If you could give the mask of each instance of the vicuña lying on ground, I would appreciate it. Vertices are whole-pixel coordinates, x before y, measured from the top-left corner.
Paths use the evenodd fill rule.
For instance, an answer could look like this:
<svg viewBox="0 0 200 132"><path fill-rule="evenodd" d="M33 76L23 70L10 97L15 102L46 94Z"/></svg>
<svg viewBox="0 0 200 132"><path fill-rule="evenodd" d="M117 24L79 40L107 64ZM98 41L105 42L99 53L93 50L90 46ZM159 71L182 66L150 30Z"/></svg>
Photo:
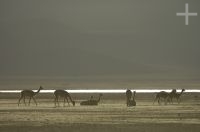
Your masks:
<svg viewBox="0 0 200 132"><path fill-rule="evenodd" d="M99 93L99 97L98 100L91 99L86 101L83 101L79 104L82 105L89 105L93 106L94 105L98 105L98 102L99 104L101 97L104 95L100 94Z"/></svg>

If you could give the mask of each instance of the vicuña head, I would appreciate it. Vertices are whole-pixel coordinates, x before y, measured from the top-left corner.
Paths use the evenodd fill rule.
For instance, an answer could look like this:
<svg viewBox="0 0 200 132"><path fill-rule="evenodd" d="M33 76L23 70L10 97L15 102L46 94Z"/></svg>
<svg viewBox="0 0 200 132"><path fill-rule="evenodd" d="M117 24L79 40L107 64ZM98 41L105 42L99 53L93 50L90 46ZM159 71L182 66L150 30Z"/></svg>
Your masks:
<svg viewBox="0 0 200 132"><path fill-rule="evenodd" d="M99 95L99 99L96 101L100 102L100 100L103 95L101 92Z"/></svg>
<svg viewBox="0 0 200 132"><path fill-rule="evenodd" d="M39 89L41 90L44 89L41 85Z"/></svg>
<svg viewBox="0 0 200 132"><path fill-rule="evenodd" d="M182 89L182 92L186 91L184 90L186 89Z"/></svg>

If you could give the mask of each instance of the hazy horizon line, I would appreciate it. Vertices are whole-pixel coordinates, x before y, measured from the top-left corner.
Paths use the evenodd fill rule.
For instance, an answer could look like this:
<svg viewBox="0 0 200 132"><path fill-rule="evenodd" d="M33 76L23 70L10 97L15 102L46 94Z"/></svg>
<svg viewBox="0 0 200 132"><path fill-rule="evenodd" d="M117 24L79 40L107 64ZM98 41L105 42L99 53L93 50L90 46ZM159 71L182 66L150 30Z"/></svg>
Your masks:
<svg viewBox="0 0 200 132"><path fill-rule="evenodd" d="M66 90L66 89L64 90L70 93L125 93L127 89L116 89L118 90L112 89L82 89L70 90ZM138 93L155 93L163 91L167 92L171 92L171 89L130 89L132 92L135 91ZM23 90L0 90L0 93L19 93ZM183 92L188 93L200 93L200 90L198 89L188 89L187 91L187 89ZM56 90L42 90L39 92L44 93L52 93ZM181 89L177 89L177 92L181 92ZM38 90L32 90L35 92Z"/></svg>

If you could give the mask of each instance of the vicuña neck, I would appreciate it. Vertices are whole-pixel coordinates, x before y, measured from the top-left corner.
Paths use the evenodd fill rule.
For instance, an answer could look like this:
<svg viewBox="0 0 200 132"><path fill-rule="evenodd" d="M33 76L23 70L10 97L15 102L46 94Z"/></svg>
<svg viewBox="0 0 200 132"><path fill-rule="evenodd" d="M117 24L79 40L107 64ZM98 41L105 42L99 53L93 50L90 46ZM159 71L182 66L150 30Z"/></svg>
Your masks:
<svg viewBox="0 0 200 132"><path fill-rule="evenodd" d="M180 95L184 92L182 91L181 91Z"/></svg>
<svg viewBox="0 0 200 132"><path fill-rule="evenodd" d="M37 92L34 93L34 95L35 95L39 93L41 89L39 88Z"/></svg>
<svg viewBox="0 0 200 132"><path fill-rule="evenodd" d="M70 95L69 94L69 98L72 104L73 104L73 101Z"/></svg>

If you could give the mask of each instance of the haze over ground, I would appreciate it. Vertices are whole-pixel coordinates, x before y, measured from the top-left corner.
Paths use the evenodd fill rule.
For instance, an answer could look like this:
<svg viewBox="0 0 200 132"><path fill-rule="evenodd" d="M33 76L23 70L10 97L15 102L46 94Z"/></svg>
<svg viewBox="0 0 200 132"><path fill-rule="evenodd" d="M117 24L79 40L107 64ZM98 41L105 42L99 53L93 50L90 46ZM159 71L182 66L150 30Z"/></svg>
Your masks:
<svg viewBox="0 0 200 132"><path fill-rule="evenodd" d="M200 33L200 16L199 0L188 1L188 0L177 1L171 0L157 0L153 1L139 0L103 0L99 1L89 0L80 1L72 0L63 1L45 0L42 1L38 0L31 1L23 0L0 0L0 76L70 76L74 77L85 76L105 76L131 78L155 78L200 79L200 63L199 59L200 39L199 35ZM198 17L189 17L189 25L185 26L184 17L177 17L176 12L185 12L185 3L189 3L189 11L198 13Z"/></svg>

